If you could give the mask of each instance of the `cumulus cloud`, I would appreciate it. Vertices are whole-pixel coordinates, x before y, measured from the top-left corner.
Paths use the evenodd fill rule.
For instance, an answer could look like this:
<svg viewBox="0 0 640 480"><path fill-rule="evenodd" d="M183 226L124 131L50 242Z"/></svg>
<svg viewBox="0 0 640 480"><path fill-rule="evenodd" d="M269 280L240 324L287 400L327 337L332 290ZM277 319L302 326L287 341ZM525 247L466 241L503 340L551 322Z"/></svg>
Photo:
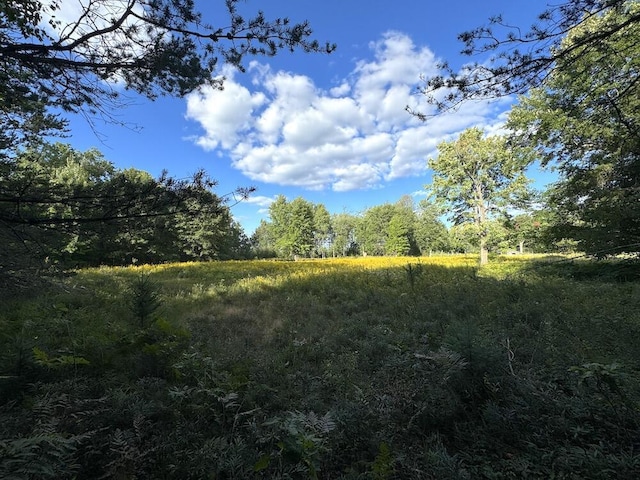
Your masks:
<svg viewBox="0 0 640 480"><path fill-rule="evenodd" d="M275 198L264 196L257 195L255 196L251 196L247 198L244 202L249 204L253 204L257 205L261 207L269 207L275 200Z"/></svg>
<svg viewBox="0 0 640 480"><path fill-rule="evenodd" d="M190 95L187 99L187 118L195 120L203 125L209 126L206 130L206 135L195 138L196 143L206 150L213 150L220 146L227 150L232 149L239 142L239 136L251 129L253 123L252 112L266 101L264 94L260 92L252 93L246 88L233 80L233 70L228 66L225 72L227 79L223 90L208 86L202 88L196 93Z"/></svg>
<svg viewBox="0 0 640 480"><path fill-rule="evenodd" d="M475 103L464 105L457 112L440 116L423 123L405 112L405 105L427 112L430 107L415 92L421 76L436 73L437 58L427 47L417 47L407 35L397 32L388 32L378 41L370 44L371 59L357 61L351 73L327 90L319 87L307 76L281 71L274 72L268 65L253 62L249 67L250 87L246 87L235 81L232 71L226 72L225 90L204 89L187 97L186 117L199 123L203 133L192 139L204 149L223 151L229 155L233 166L250 179L272 184L297 186L312 190L344 191L379 187L387 180L425 174L427 158L435 153L438 143L473 125L485 125L499 113L495 104Z"/></svg>
<svg viewBox="0 0 640 480"><path fill-rule="evenodd" d="M414 198L427 197L428 195L428 194L427 190L419 190L411 193L410 196Z"/></svg>

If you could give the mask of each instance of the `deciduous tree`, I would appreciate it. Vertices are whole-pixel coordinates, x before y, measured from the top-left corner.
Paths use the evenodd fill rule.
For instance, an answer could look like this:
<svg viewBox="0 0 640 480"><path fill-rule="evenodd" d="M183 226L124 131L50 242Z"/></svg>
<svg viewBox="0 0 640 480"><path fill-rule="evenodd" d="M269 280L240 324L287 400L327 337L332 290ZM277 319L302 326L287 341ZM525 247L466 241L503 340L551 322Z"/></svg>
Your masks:
<svg viewBox="0 0 640 480"><path fill-rule="evenodd" d="M545 244L545 236L548 225L546 218L546 212L540 211L532 212L519 214L508 218L504 224L507 231L506 235L509 242L516 245L519 253L525 253L525 247L529 250L535 252L543 252L548 248Z"/></svg>
<svg viewBox="0 0 640 480"><path fill-rule="evenodd" d="M357 235L359 244L364 255L385 255L385 247L387 240L387 233L388 225L396 212L395 205L388 203L375 206L370 208L365 211L358 225Z"/></svg>
<svg viewBox="0 0 640 480"><path fill-rule="evenodd" d="M412 233L413 226L412 219L397 213L392 216L386 229L385 254L395 256L404 256L409 254L411 250L410 236Z"/></svg>
<svg viewBox="0 0 640 480"><path fill-rule="evenodd" d="M314 237L314 245L315 253L324 257L328 249L332 234L331 217L324 204L314 204L313 209Z"/></svg>
<svg viewBox="0 0 640 480"><path fill-rule="evenodd" d="M558 53L571 52L570 56L560 57L554 70L545 81L544 87L532 90L511 112L509 124L516 133L519 141L534 146L544 164L556 166L561 180L552 187L549 199L557 210L556 237L577 240L581 249L592 254L602 256L624 252L640 253L640 73L640 23L636 20L640 14L640 3L634 2L625 9L612 9L598 16L591 16L569 32L558 48ZM583 38L611 31L615 26L616 30L587 47L582 44Z"/></svg>
<svg viewBox="0 0 640 480"><path fill-rule="evenodd" d="M251 236L250 242L253 253L259 258L277 257L276 248L276 236L273 223L265 221L263 218Z"/></svg>
<svg viewBox="0 0 640 480"><path fill-rule="evenodd" d="M27 270L29 266L58 265L65 266L131 263L134 258L142 262L156 262L174 260L212 259L232 252L233 221L224 200L210 191L214 184L204 176L197 176L196 182L175 180L165 176L157 180L146 172L134 169L118 170L95 149L79 152L67 145L58 143L27 151L17 157L14 162L3 164L0 173L0 235L3 247L0 252L0 274Z"/></svg>
<svg viewBox="0 0 640 480"><path fill-rule="evenodd" d="M388 255L415 255L419 254L419 249L416 242L415 234L415 230L417 222L417 216L415 210L415 205L412 197L408 195L404 195L394 204L395 212L386 228L387 237L385 245L385 253Z"/></svg>
<svg viewBox="0 0 640 480"><path fill-rule="evenodd" d="M279 195L269 208L269 212L271 219L273 235L275 239L275 246L279 255L285 257L310 256L314 246L314 205L301 197L296 198L289 203L284 195Z"/></svg>
<svg viewBox="0 0 640 480"><path fill-rule="evenodd" d="M357 216L346 213L333 214L331 218L332 232L332 247L334 255L345 256L358 253L358 241L357 234L358 224L361 219Z"/></svg>
<svg viewBox="0 0 640 480"><path fill-rule="evenodd" d="M435 204L426 200L421 200L418 205L418 209L415 227L415 232L416 242L421 254L426 255L432 252L442 252L449 251L450 247L449 234L447 228L440 219L441 211Z"/></svg>
<svg viewBox="0 0 640 480"><path fill-rule="evenodd" d="M137 219L136 226L159 224L158 218L176 214L190 202L201 210L203 198L210 194L213 184L203 172L186 181L178 181L165 174L158 180L131 182L123 172L98 187L84 188L79 196L70 188L54 188L34 163L26 170L16 164L20 156L45 148L41 137L62 132L66 125L65 115L71 112L84 114L89 121L96 116L111 122L118 122L113 108L125 106L130 92L152 99L162 95L182 96L204 86L222 87L223 79L217 69L222 64L229 64L243 70L247 56L274 55L284 49L311 52L331 52L335 46L314 41L308 22L293 23L286 18L269 19L260 11L248 16L240 13L239 0L225 0L226 13L213 25L198 12L194 0L93 0L86 2L63 0L25 0L0 3L0 236L12 245L38 245L54 252L48 243L58 236L66 238L75 230L76 238L88 238L88 232L97 232L97 223L104 232L115 222L121 228ZM189 255L201 256L213 244L209 233L201 229L201 235L190 237ZM30 180L29 188L16 188ZM124 234L120 236L125 245L129 240ZM168 246L171 242L167 236L161 236ZM83 245L74 246L76 254ZM159 247L159 239L152 248Z"/></svg>
<svg viewBox="0 0 640 480"><path fill-rule="evenodd" d="M474 225L480 248L480 265L488 263L487 238L488 234L487 223L492 217L510 207L522 206L528 198L528 181L524 174L524 170L531 160L524 150L509 148L504 137L483 137L482 131L474 127L463 132L457 140L438 144L438 157L429 159L428 164L433 171L432 183L427 186L431 198L447 209L450 219L454 224L469 223Z"/></svg>

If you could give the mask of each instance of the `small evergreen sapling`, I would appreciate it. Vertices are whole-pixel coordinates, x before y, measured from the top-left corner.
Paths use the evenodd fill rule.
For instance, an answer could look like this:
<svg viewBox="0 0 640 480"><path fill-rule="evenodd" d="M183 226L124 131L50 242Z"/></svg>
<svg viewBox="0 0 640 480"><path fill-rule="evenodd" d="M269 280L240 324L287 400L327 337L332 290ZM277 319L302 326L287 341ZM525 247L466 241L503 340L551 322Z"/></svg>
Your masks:
<svg viewBox="0 0 640 480"><path fill-rule="evenodd" d="M129 304L131 310L135 317L139 322L140 327L144 328L146 321L162 304L157 284L151 280L149 274L141 273L131 284L128 290L130 295Z"/></svg>

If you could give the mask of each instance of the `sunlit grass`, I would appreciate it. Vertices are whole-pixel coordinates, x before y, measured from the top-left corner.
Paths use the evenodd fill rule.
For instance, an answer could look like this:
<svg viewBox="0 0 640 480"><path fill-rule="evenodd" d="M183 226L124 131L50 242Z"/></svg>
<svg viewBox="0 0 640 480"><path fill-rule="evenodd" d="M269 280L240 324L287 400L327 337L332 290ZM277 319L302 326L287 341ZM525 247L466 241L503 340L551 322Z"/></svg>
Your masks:
<svg viewBox="0 0 640 480"><path fill-rule="evenodd" d="M449 447L435 446L446 456L469 454L464 467L481 469L484 461L500 472L505 466L521 473L547 462L543 459L567 445L583 447L583 439L566 435L563 424L579 433L584 423L583 412L590 409L608 422L595 428L604 452L622 428L631 433L635 418L626 423L610 413L616 409L635 415L639 394L640 283L616 283L596 278L581 282L566 272L567 258L512 255L492 258L488 266L479 268L477 256L454 255L435 257L377 257L304 260L293 262L271 260L165 264L79 270L48 290L7 302L0 314L0 358L5 372L28 372L31 381L50 382L83 374L99 383L114 409L105 416L105 430L114 434L113 417L130 432L137 414L155 428L166 428L157 439L175 449L168 436L179 430L200 450L204 438L223 438L231 446L240 436L249 449L242 460L246 472L251 472L269 443L277 459L279 425L292 414L329 415L338 425L325 468L335 478L352 467L370 471L382 444L390 444L392 453L428 471L434 467L434 451L424 453L424 447L442 437ZM131 306L131 287L142 278L158 291L161 304L142 323ZM610 375L629 400L602 402L600 391L585 390L577 375ZM244 428L231 433L228 424L202 423L225 402L237 399L246 415L235 418ZM121 397L133 403L124 415L118 402ZM68 370L69 359L79 359L77 370ZM527 447L540 438L541 452ZM529 458L522 468L510 458ZM493 457L485 452L494 448L500 453ZM194 456L189 456L187 469L192 468ZM600 264L586 264L594 272Z"/></svg>
<svg viewBox="0 0 640 480"><path fill-rule="evenodd" d="M471 267L477 264L477 257L468 255L435 257L368 257L325 259L311 259L289 262L274 260L229 261L223 262L191 262L154 265L140 265L125 267L102 267L77 271L77 277L82 282L94 283L106 279L129 279L142 273L152 275L159 281L165 281L176 285L193 283L194 279L199 283L222 284L230 285L241 279L260 277L272 279L294 275L300 278L315 276L331 272L343 271L388 269L413 264L436 265L450 267Z"/></svg>
<svg viewBox="0 0 640 480"><path fill-rule="evenodd" d="M175 319L197 315L201 312L214 310L224 303L240 304L240 308L255 308L250 303L263 302L261 308L266 309L265 301L270 305L277 304L280 298L313 294L319 297L313 302L322 302L320 297L350 292L355 299L364 292L374 290L383 291L390 297L408 294L419 285L434 285L451 283L455 277L466 278L477 275L490 278L503 279L534 268L536 263L548 257L528 255L496 257L489 266L479 269L477 255L448 255L426 257L368 257L300 260L295 262L274 260L175 263L156 265L138 265L126 267L107 267L79 270L68 282L71 287L80 291L89 291L106 302L125 296L129 285L138 276L147 275L158 284L164 299L163 315Z"/></svg>

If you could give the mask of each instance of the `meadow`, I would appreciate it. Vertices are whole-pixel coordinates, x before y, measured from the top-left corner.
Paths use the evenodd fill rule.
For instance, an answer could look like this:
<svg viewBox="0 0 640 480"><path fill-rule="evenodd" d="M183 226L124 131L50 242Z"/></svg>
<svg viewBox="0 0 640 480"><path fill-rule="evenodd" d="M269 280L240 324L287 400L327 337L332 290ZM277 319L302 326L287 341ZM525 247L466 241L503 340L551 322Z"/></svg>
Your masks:
<svg viewBox="0 0 640 480"><path fill-rule="evenodd" d="M478 269L476 256L357 258L297 261L240 261L154 265L80 270L33 293L2 300L0 326L0 477L10 479L190 479L506 479L510 478L629 479L640 478L640 283L609 263L553 257L517 255L493 258L489 265Z"/></svg>

